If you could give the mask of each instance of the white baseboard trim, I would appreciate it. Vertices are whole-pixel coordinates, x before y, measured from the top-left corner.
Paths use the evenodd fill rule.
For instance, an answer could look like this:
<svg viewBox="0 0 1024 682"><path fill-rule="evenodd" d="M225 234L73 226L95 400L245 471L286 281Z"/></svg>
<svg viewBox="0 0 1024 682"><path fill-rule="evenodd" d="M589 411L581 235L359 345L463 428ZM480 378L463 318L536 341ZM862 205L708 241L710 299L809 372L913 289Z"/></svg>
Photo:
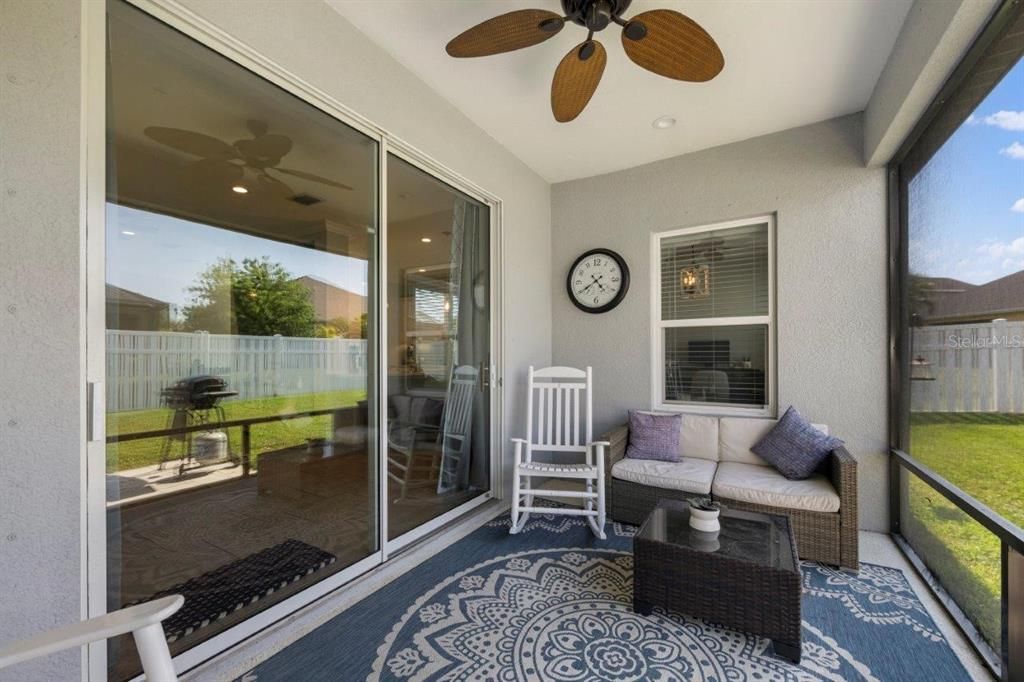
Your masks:
<svg viewBox="0 0 1024 682"><path fill-rule="evenodd" d="M393 558L327 595L262 630L225 652L180 675L182 682L235 679L331 619L493 519L509 512L510 505L506 502L495 500L482 506L460 519L439 530L434 536L426 538L406 548Z"/></svg>

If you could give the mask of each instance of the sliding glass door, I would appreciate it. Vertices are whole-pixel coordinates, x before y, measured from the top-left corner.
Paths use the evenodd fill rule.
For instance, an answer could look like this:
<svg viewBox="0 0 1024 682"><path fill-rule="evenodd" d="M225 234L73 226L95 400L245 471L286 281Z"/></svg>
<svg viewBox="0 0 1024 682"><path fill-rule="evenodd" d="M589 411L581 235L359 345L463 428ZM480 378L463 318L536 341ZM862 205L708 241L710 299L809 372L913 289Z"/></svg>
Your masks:
<svg viewBox="0 0 1024 682"><path fill-rule="evenodd" d="M183 593L186 606L165 624L174 654L186 650L379 550L377 411L375 357L379 143L123 3L109 5L107 208L106 214L107 556L108 608L112 610L167 593ZM130 637L111 641L108 656L110 679L122 679L140 670Z"/></svg>
<svg viewBox="0 0 1024 682"><path fill-rule="evenodd" d="M485 204L464 194L393 154L387 155L387 402L388 424L386 465L388 510L388 539L394 539L490 491L490 460L490 210Z"/></svg>
<svg viewBox="0 0 1024 682"><path fill-rule="evenodd" d="M188 665L200 661L387 559L395 551L487 499L492 488L493 304L494 205L457 187L461 181L331 104L317 107L121 0L107 4L105 184L90 196L94 224L102 217L102 278L90 274L90 309L105 322L90 335L90 376L103 367L106 433L90 450L90 499L89 503L90 558L89 593L92 615L174 593L185 595L185 607L164 624L172 652ZM105 651L109 680L137 676L141 667L130 636L112 640Z"/></svg>

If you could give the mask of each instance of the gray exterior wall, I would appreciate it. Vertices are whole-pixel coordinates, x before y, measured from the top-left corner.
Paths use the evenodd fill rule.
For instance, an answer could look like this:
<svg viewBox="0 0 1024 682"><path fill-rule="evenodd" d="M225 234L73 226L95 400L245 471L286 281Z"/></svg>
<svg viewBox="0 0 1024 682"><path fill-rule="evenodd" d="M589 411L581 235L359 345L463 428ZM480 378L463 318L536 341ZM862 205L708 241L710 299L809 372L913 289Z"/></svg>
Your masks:
<svg viewBox="0 0 1024 682"><path fill-rule="evenodd" d="M65 0L0 0L0 209L0 595L0 642L78 619L82 614L82 484L84 453L84 352L83 227L80 185L81 44L79 3ZM0 680L73 680L81 660L77 650L0 672Z"/></svg>
<svg viewBox="0 0 1024 682"><path fill-rule="evenodd" d="M85 372L85 251L81 172L82 4L75 0L0 0L0 45L3 67L0 77L0 199L3 203L0 230L0 577L0 643L82 617L83 527ZM525 367L550 364L551 352L550 185L319 0L260 1L188 0L183 5L268 58L503 199L507 290L505 298L505 414L507 430L525 421ZM70 653L0 672L0 680L72 680L81 677L79 652Z"/></svg>
<svg viewBox="0 0 1024 682"><path fill-rule="evenodd" d="M777 216L777 310L778 406L796 405L810 420L829 424L834 433L845 440L860 462L861 527L873 530L887 529L886 467L887 431L886 220L886 171L863 167L861 115L854 115L691 154L619 172L555 185L552 194L552 239L553 353L556 364L595 367L595 431L600 432L625 420L628 408L650 408L652 365L650 354L651 233L774 212ZM565 276L574 259L583 251L600 246L622 253L632 272L631 289L622 304L610 313L595 316L576 310L565 293Z"/></svg>

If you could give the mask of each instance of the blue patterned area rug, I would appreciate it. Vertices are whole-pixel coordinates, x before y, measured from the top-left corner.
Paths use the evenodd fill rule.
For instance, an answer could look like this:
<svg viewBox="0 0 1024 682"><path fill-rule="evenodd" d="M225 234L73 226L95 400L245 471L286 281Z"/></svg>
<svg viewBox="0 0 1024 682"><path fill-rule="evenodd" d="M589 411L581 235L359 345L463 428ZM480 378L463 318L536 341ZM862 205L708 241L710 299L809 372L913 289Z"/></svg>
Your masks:
<svg viewBox="0 0 1024 682"><path fill-rule="evenodd" d="M608 523L608 540L595 540L583 522L568 516L533 516L523 534L508 536L508 519L494 521L446 549L239 678L245 682L371 680L633 681L862 680L968 680L969 676L900 571L864 563L858 576L813 563L803 564L803 656L799 667L775 656L768 640L729 630L680 614L656 610L649 618L632 612L632 526Z"/></svg>

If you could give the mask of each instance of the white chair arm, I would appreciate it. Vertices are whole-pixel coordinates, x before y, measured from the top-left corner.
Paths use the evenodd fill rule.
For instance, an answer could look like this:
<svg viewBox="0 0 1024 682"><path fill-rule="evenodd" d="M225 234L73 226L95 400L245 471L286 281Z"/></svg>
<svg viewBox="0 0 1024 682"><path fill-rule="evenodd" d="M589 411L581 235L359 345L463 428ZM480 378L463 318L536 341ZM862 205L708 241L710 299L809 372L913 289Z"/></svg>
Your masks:
<svg viewBox="0 0 1024 682"><path fill-rule="evenodd" d="M516 465L523 463L524 453L528 451L529 446L526 440L521 438L510 438L514 446L514 451L513 453Z"/></svg>
<svg viewBox="0 0 1024 682"><path fill-rule="evenodd" d="M611 443L608 441L594 441L590 443L589 442L588 447L592 448L598 446L606 447L610 447Z"/></svg>
<svg viewBox="0 0 1024 682"><path fill-rule="evenodd" d="M42 633L33 637L0 648L0 669L25 661L83 645L136 631L159 624L179 610L184 603L184 596L172 595Z"/></svg>

